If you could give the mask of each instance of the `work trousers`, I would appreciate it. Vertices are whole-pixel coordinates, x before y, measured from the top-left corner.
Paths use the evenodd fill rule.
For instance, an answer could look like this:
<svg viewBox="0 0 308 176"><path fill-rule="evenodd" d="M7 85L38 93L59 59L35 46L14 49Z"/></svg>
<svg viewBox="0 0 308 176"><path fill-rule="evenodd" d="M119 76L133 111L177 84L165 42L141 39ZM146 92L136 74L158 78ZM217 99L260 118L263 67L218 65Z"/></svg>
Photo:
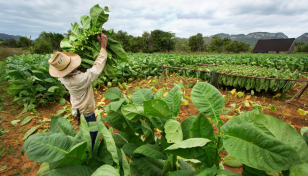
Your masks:
<svg viewBox="0 0 308 176"><path fill-rule="evenodd" d="M92 141L92 150L93 150L95 143L95 142L98 132L97 131L95 132L90 132L90 134ZM86 121L89 122L95 122L96 120L94 112L92 115L85 117Z"/></svg>

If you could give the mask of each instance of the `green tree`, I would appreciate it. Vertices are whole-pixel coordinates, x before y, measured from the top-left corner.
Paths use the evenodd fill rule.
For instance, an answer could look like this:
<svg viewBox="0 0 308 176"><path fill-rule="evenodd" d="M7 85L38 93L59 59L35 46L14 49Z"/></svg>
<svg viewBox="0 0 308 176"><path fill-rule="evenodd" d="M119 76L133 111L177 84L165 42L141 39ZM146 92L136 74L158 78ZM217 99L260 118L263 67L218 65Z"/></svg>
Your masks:
<svg viewBox="0 0 308 176"><path fill-rule="evenodd" d="M64 38L64 36L62 34L58 33L47 32L43 31L43 33L42 31L38 38L41 39L45 40L46 41L51 44L51 45L53 49L53 50L62 51L61 46L60 48L60 43Z"/></svg>
<svg viewBox="0 0 308 176"><path fill-rule="evenodd" d="M208 46L207 50L211 52L216 52L220 53L224 51L228 51L226 50L227 44L228 46L231 42L231 39L227 38L223 38L216 36L215 35L212 39L212 43Z"/></svg>
<svg viewBox="0 0 308 176"><path fill-rule="evenodd" d="M124 50L128 52L128 51L132 51L130 49L129 38L128 33L122 30L117 31L119 32L113 34L113 38L118 41L122 44Z"/></svg>
<svg viewBox="0 0 308 176"><path fill-rule="evenodd" d="M16 48L17 46L17 41L13 38L9 38L11 39L4 40L1 44L2 46L12 48Z"/></svg>
<svg viewBox="0 0 308 176"><path fill-rule="evenodd" d="M17 40L17 45L19 45L21 47L26 48L30 48L33 42L32 43L31 38L32 37L28 38L26 36L24 37L20 37L18 41Z"/></svg>
<svg viewBox="0 0 308 176"><path fill-rule="evenodd" d="M41 38L39 38L33 43L35 43L33 48L30 52L32 53L30 54L48 54L53 52L53 48L50 42Z"/></svg>
<svg viewBox="0 0 308 176"><path fill-rule="evenodd" d="M189 48L188 39L185 38L175 37L172 39L174 43L175 43L174 48L173 50L177 52L189 52Z"/></svg>
<svg viewBox="0 0 308 176"><path fill-rule="evenodd" d="M144 37L139 37L141 36L135 37L131 35L129 37L129 41L130 51L134 53L146 51L147 47L147 39Z"/></svg>
<svg viewBox="0 0 308 176"><path fill-rule="evenodd" d="M151 31L151 36L149 40L152 42L153 46L154 53L155 52L161 52L173 50L175 44L172 38L175 37L175 34L170 32L166 32L161 30L153 30L155 31Z"/></svg>
<svg viewBox="0 0 308 176"><path fill-rule="evenodd" d="M190 37L189 40L189 44L190 50L194 52L197 51L199 52L203 50L201 49L204 49L204 44L203 35L201 33L197 33L199 34Z"/></svg>
<svg viewBox="0 0 308 176"><path fill-rule="evenodd" d="M237 53L244 52L248 52L250 48L250 45L249 44L244 42L232 41L232 42L227 45L226 45L225 49L229 52Z"/></svg>

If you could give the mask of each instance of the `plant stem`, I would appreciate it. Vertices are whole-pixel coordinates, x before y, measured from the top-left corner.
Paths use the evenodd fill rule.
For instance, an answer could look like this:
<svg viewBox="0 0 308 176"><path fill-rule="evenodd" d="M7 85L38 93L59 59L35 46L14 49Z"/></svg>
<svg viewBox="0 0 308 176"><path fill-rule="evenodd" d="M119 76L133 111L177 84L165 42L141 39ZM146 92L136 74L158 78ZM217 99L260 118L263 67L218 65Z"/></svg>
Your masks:
<svg viewBox="0 0 308 176"><path fill-rule="evenodd" d="M218 170L219 166L219 159L218 161L219 153L219 148L220 138L222 137L218 136L217 145L215 156L215 164Z"/></svg>

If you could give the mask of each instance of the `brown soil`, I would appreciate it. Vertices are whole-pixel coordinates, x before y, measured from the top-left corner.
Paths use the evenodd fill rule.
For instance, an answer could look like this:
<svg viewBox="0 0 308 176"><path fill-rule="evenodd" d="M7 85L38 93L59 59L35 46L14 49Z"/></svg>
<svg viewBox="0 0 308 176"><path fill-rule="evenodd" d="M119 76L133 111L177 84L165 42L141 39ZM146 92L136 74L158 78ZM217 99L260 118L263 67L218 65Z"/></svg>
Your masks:
<svg viewBox="0 0 308 176"><path fill-rule="evenodd" d="M8 95L4 95L8 97L3 102L9 104L5 109L0 112L0 116L3 121L0 127L10 131L9 132L0 137L0 148L1 156L0 169L5 166L8 168L3 171L0 171L0 175L16 175L20 174L32 176L36 175L41 163L32 161L26 156L21 155L20 151L24 142L22 139L24 135L31 127L38 126L42 123L44 125L39 127L36 133L42 130L46 130L49 126L49 122L40 122L44 119L56 115L57 111L62 109L70 104L62 106L57 102L38 109L36 114L28 112L24 114L19 115L23 108L19 108L15 105L11 105L13 99ZM303 116L298 113L298 106L293 105L283 106L287 103L279 97L277 98L269 98L263 97L261 93L256 93L248 99L251 102L250 107L246 107L243 102L244 102L247 95L250 95L250 92L246 92L244 97L240 98L230 94L229 90L219 90L226 98L225 109L232 109L227 115L222 113L220 118L226 123L230 118L230 117L238 114L236 110L229 105L236 104L236 107L240 107L240 111L248 111L253 110L252 103L261 104L264 109L262 113L271 115L288 123L298 131L304 126L308 126L307 117ZM200 80L189 78L185 78L175 75L171 75L166 80L154 81L144 80L134 81L128 84L130 87L129 89L121 88L121 92L126 94L129 96L134 92L136 87L145 88L152 88L153 92L165 86L167 92L177 83L182 82L185 86L189 83L195 84ZM182 104L180 112L178 116L181 123L184 119L193 115L198 115L199 112L188 98L189 105ZM10 122L13 120L17 119L21 120L28 116L36 116L31 122L24 126L20 126L20 121L15 128ZM95 93L95 99L96 103L101 102L104 92L108 89L105 87L100 87ZM292 95L293 96L304 83L298 82L287 94ZM224 165L226 169L241 174L242 168L234 168ZM307 89L299 101L304 103L308 101ZM269 104L273 104L278 111L273 111L267 108ZM185 91L185 96L189 97L193 86ZM78 129L77 125L75 121L70 121L77 131ZM219 155L223 158L228 153L224 152ZM105 100L102 106L106 105L111 101ZM119 133L115 128L113 133ZM98 109L103 109L100 105ZM103 114L104 117L107 114Z"/></svg>

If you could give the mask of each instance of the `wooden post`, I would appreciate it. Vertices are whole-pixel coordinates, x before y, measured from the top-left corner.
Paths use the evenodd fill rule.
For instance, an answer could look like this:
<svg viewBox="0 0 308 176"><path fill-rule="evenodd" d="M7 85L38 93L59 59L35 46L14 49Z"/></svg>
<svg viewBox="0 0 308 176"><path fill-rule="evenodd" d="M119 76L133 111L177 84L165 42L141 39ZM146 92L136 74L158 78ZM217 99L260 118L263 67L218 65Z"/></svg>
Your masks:
<svg viewBox="0 0 308 176"><path fill-rule="evenodd" d="M290 100L288 100L286 105L284 106L285 108L288 104L292 104L295 105L295 104L291 102L296 101L301 104L304 105L304 104L298 101L301 96L308 87L308 81Z"/></svg>

